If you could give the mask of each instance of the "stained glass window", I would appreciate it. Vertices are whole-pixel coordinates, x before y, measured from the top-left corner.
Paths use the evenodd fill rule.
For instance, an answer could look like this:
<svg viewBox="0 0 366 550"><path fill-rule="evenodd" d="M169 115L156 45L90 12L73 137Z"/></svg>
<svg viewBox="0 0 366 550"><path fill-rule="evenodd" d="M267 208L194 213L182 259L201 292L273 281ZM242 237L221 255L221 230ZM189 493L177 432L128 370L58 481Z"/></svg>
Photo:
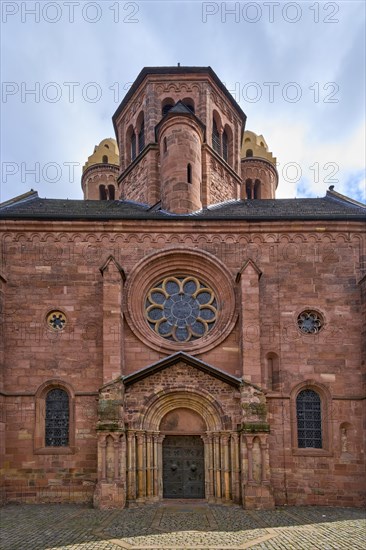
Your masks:
<svg viewBox="0 0 366 550"><path fill-rule="evenodd" d="M322 433L321 410L321 400L318 393L310 389L304 389L298 395L296 401L297 418L298 446L300 448L322 448Z"/></svg>
<svg viewBox="0 0 366 550"><path fill-rule="evenodd" d="M217 303L213 290L195 277L188 276L186 277L168 277L156 284L149 292L145 303L147 321L150 327L163 338L178 342L186 342L200 338L206 335L214 327L217 317Z"/></svg>
<svg viewBox="0 0 366 550"><path fill-rule="evenodd" d="M46 396L45 433L45 445L55 447L68 446L69 442L69 398L67 392L61 389L57 388L49 391Z"/></svg>
<svg viewBox="0 0 366 550"><path fill-rule="evenodd" d="M47 316L47 323L49 327L56 331L59 331L63 330L66 324L66 318L65 314L61 311L57 310L52 310Z"/></svg>

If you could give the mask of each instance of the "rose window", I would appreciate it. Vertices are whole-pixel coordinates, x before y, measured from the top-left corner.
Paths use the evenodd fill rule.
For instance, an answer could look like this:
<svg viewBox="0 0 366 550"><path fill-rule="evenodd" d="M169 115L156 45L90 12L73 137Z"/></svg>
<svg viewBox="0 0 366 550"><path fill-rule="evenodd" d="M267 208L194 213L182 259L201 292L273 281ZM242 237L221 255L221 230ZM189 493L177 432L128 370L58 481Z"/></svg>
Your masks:
<svg viewBox="0 0 366 550"><path fill-rule="evenodd" d="M158 334L166 339L177 342L188 342L205 336L214 326L217 318L217 303L213 290L204 283L191 275L186 277L167 277L149 290L147 297L145 307L147 321L150 327Z"/></svg>
<svg viewBox="0 0 366 550"><path fill-rule="evenodd" d="M66 318L65 314L61 311L57 310L52 310L47 316L47 325L51 328L56 331L60 331L64 329L66 322Z"/></svg>
<svg viewBox="0 0 366 550"><path fill-rule="evenodd" d="M315 311L310 310L306 310L299 314L297 321L298 326L301 332L309 334L314 334L319 332L323 326L323 320L320 315L320 314Z"/></svg>

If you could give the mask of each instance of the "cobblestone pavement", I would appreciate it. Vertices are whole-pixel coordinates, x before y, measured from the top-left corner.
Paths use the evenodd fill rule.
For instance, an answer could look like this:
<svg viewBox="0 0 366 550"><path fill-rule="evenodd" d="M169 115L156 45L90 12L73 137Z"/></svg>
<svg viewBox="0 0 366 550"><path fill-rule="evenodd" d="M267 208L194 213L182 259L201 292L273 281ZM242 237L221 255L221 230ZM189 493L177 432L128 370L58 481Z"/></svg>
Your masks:
<svg viewBox="0 0 366 550"><path fill-rule="evenodd" d="M86 506L70 505L8 505L1 509L1 549L6 550L119 550L123 549L142 550L148 549L177 550L237 550L241 549L264 550L288 550L292 549L311 550L364 550L366 546L366 527L365 512L359 509L316 507L289 507L266 511L246 511L238 506L219 506L200 503L182 503L181 502L114 511L99 511Z"/></svg>

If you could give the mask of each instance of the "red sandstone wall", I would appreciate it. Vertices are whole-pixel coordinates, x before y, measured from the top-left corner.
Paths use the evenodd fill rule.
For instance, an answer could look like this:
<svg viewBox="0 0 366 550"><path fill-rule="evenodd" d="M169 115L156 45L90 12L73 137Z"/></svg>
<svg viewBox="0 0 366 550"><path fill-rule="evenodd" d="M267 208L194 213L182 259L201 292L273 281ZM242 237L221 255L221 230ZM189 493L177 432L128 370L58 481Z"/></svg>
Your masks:
<svg viewBox="0 0 366 550"><path fill-rule="evenodd" d="M68 223L49 224L34 222L3 222L10 230L20 226L24 230L4 234L2 242L3 271L6 278L4 368L7 428L5 465L8 483L35 485L74 483L88 484L96 478L96 393L102 382L102 277L99 269L112 253L128 275L134 265L147 254L179 244L214 254L226 265L232 276L233 286L237 273L248 258L252 258L262 272L260 283L260 327L250 326L253 340L260 338L263 373L267 353L277 353L280 361L279 385L268 394L271 429L270 450L272 477L277 503L336 504L361 504L360 490L363 474L361 396L361 309L359 257L364 244L359 233L352 232L346 223L328 223L332 231L317 231L312 223L292 224L252 224L232 222L225 234L220 223L210 222L189 228L179 223L144 222L144 234L139 223L123 222L123 233L119 221L97 226L91 236L89 223L76 222L72 234ZM35 394L42 383L55 378L68 383L75 391L76 413L76 452L66 456L33 454ZM333 399L327 411L328 455L305 456L294 453L294 416L291 410L291 390L304 380L312 380L327 391ZM236 376L241 376L241 348L239 321L228 338L199 358ZM139 340L125 323L125 340L121 344L125 357L125 373L133 372L165 356ZM315 308L324 314L326 326L318 336L302 335L296 329L296 315L306 307ZM52 308L61 308L67 315L69 321L64 333L54 336L44 325L45 314ZM342 439L342 425L349 424L346 445ZM326 225L318 221L316 228Z"/></svg>

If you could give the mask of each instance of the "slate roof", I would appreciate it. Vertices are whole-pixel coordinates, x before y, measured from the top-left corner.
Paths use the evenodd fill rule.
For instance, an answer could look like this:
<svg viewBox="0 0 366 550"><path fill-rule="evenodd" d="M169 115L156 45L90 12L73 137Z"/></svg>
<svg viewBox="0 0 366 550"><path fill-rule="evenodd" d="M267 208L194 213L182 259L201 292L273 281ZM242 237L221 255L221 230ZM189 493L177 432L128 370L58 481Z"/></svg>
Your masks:
<svg viewBox="0 0 366 550"><path fill-rule="evenodd" d="M185 215L172 213L161 210L158 205L151 206L130 201L68 200L39 198L37 192L33 191L22 196L0 204L0 219L25 220L97 220L101 221L116 220L182 220L198 222L200 220L241 220L245 221L286 220L351 220L366 221L366 206L333 191L328 191L325 197L319 198L245 200L232 200L206 208L200 211Z"/></svg>

